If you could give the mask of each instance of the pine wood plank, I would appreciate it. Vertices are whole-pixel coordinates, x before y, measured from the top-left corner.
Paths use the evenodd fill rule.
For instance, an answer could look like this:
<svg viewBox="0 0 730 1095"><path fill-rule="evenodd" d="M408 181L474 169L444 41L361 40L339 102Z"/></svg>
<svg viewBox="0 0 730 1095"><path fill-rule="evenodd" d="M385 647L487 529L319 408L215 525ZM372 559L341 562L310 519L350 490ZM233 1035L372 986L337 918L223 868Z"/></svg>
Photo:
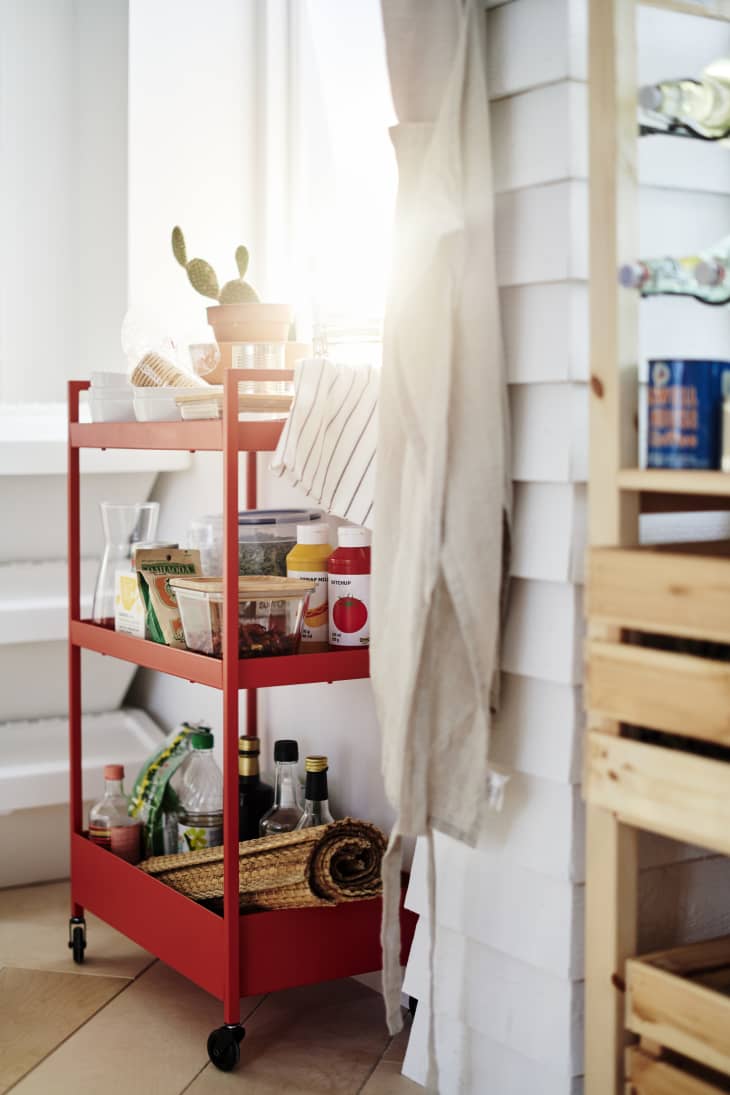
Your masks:
<svg viewBox="0 0 730 1095"><path fill-rule="evenodd" d="M644 1055L637 1048L631 1048L627 1054L627 1095L721 1095L721 1089L680 1070L669 1064Z"/></svg>
<svg viewBox="0 0 730 1095"><path fill-rule="evenodd" d="M115 996L125 988L128 982L117 977L87 976L5 966L0 971L0 1093L6 1091Z"/></svg>
<svg viewBox="0 0 730 1095"><path fill-rule="evenodd" d="M611 811L623 822L725 854L730 854L730 764L691 755L685 752L646 744L593 731L587 735L584 789L588 803Z"/></svg>
<svg viewBox="0 0 730 1095"><path fill-rule="evenodd" d="M709 659L625 645L592 641L588 645L587 685L588 705L592 713L631 724L682 734L689 737L730 746L730 664Z"/></svg>
<svg viewBox="0 0 730 1095"><path fill-rule="evenodd" d="M618 473L618 484L622 492L654 492L674 494L726 497L730 496L730 475L721 471L684 470L676 469L643 469L625 466Z"/></svg>
<svg viewBox="0 0 730 1095"><path fill-rule="evenodd" d="M696 980L669 973L648 962L637 959L627 962L626 1022L631 1031L659 1042L663 1046L717 1071L730 1074L730 998Z"/></svg>
<svg viewBox="0 0 730 1095"><path fill-rule="evenodd" d="M730 558L698 555L694 553L623 549L595 548L590 551L586 605L588 616L593 620L607 624L644 631L725 642L730 641Z"/></svg>
<svg viewBox="0 0 730 1095"><path fill-rule="evenodd" d="M638 295L620 291L615 270L634 256L638 234L638 180L636 126L636 89L637 81L635 0L589 0L590 261L590 405L589 538L592 545L637 544L639 495L618 491L618 470L638 464L636 348L638 344ZM585 1095L618 1095L623 1086L623 968L626 957L635 952L637 927L637 833L625 827L611 814L589 803L586 813ZM602 628L597 637L609 641L618 637L609 625ZM608 723L606 729L617 734L618 723Z"/></svg>

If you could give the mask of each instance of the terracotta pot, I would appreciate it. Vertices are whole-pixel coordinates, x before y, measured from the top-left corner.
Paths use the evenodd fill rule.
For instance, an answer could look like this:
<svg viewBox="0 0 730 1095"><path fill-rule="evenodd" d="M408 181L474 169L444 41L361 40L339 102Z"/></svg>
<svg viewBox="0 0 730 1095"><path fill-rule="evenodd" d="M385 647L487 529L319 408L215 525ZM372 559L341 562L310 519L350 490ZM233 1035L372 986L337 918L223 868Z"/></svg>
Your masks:
<svg viewBox="0 0 730 1095"><path fill-rule="evenodd" d="M291 306L284 304L276 304L259 302L218 305L207 308L208 321L214 331L217 343L248 342L287 342L291 320Z"/></svg>

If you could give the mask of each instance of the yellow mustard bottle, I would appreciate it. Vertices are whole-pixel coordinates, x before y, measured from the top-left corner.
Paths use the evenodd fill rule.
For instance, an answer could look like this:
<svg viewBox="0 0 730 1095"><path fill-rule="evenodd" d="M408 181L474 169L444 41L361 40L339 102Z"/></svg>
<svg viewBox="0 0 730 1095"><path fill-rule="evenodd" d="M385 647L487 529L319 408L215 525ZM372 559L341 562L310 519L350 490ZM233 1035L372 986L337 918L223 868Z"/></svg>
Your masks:
<svg viewBox="0 0 730 1095"><path fill-rule="evenodd" d="M328 579L327 562L334 549L329 543L329 528L326 520L297 526L297 544L286 556L287 577L316 581L316 586L310 597L303 621L300 650L304 653L327 651L329 647Z"/></svg>

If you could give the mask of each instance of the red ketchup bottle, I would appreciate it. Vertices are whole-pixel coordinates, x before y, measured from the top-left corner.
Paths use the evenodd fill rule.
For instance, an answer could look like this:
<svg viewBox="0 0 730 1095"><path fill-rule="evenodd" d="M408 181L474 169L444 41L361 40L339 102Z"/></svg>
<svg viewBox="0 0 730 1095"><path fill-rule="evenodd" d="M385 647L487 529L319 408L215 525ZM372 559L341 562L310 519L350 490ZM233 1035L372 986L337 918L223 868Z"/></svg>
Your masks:
<svg viewBox="0 0 730 1095"><path fill-rule="evenodd" d="M338 530L338 547L330 556L327 563L329 592L329 645L337 649L343 648L364 647L369 645L370 608L371 534L366 528L342 526Z"/></svg>

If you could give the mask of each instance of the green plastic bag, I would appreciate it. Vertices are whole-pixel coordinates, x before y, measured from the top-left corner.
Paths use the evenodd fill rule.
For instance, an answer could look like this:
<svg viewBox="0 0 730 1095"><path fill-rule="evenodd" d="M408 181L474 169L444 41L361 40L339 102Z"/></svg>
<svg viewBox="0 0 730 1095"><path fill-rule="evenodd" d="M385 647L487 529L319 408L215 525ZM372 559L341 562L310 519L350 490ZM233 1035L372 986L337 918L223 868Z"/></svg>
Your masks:
<svg viewBox="0 0 730 1095"><path fill-rule="evenodd" d="M145 857L178 851L166 839L166 817L177 812L177 798L169 784L171 778L189 752L189 740L191 733L210 729L203 724L183 723L170 734L161 748L144 763L136 779L130 799L129 814L142 820L143 830L143 850ZM177 828L175 824L174 841L176 846Z"/></svg>

